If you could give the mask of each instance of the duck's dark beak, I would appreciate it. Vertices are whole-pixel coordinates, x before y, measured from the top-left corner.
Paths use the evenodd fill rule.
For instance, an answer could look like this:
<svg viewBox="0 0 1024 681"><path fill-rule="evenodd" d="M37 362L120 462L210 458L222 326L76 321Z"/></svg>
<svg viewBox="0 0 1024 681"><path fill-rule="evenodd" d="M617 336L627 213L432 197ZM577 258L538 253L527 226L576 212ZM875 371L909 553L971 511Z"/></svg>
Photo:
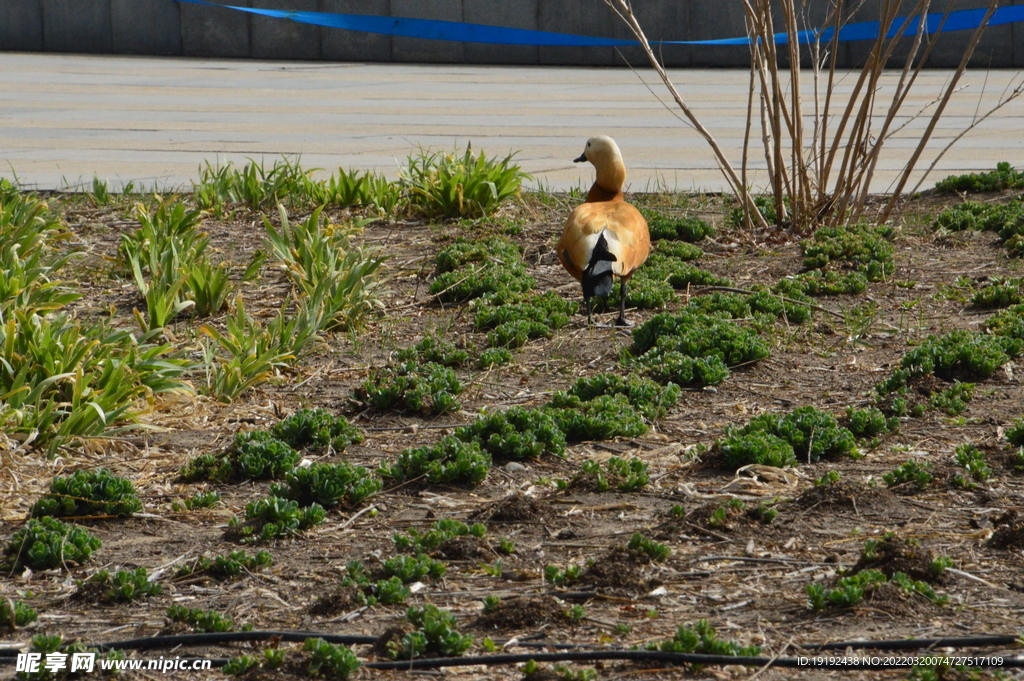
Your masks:
<svg viewBox="0 0 1024 681"><path fill-rule="evenodd" d="M574 163L586 162L587 160L586 153L584 152L581 156L575 159L574 158Z"/></svg>

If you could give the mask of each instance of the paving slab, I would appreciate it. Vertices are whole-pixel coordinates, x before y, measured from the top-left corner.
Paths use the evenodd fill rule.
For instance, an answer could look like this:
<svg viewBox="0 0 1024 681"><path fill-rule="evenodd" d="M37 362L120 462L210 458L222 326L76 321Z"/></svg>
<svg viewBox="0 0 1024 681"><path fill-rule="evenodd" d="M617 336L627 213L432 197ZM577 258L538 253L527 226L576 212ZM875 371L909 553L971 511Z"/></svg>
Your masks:
<svg viewBox="0 0 1024 681"><path fill-rule="evenodd" d="M531 185L563 190L592 182L592 168L572 164L588 135L609 134L620 143L629 171L629 187L635 191L665 189L718 191L727 187L707 144L683 122L654 71L623 68L472 66L351 63L318 63L17 53L0 53L0 175L39 189L89 188L94 174L117 188L129 181L146 187L190 189L202 165L256 159L268 164L284 155L298 158L322 177L340 167L373 170L395 178L406 157L421 147L448 150L468 144L491 155L515 151L517 161L535 178ZM738 167L742 154L747 105L748 73L742 70L677 69L669 72L680 91ZM953 173L991 170L1000 160L1024 166L1024 98L1012 102L969 132L940 160L930 182ZM953 140L1021 77L1014 71L969 72L938 126L925 158ZM887 143L872 188L884 192L910 156L927 121L912 114L933 105L950 72L923 71L898 123L902 128ZM753 135L750 155L753 187L763 189L765 164L757 132ZM893 72L880 83L878 115L899 76ZM844 73L835 90L840 100L851 91L855 77Z"/></svg>

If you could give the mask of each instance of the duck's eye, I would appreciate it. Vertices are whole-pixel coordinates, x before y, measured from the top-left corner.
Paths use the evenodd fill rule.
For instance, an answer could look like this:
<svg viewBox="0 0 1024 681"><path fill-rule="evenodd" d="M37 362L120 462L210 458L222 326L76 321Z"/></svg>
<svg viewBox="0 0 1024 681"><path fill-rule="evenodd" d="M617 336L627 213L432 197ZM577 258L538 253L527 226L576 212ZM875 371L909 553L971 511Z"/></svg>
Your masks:
<svg viewBox="0 0 1024 681"><path fill-rule="evenodd" d="M591 145L591 144L589 141L587 144L588 149Z"/></svg>

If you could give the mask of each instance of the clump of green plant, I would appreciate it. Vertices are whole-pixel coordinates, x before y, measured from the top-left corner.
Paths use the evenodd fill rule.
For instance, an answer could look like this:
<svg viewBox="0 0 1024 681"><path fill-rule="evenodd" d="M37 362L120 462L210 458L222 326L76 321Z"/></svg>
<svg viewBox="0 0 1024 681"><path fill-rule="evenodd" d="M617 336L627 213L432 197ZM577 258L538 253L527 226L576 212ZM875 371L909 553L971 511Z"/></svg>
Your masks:
<svg viewBox="0 0 1024 681"><path fill-rule="evenodd" d="M930 465L926 463L921 464L913 460L908 461L882 476L888 487L904 486L917 491L924 490L934 480L934 476L929 472Z"/></svg>
<svg viewBox="0 0 1024 681"><path fill-rule="evenodd" d="M448 367L455 367L460 366L467 362L470 354L464 350L457 348L452 344L432 335L427 335L418 343L410 347L396 352L396 358L400 361L412 361L429 362Z"/></svg>
<svg viewBox="0 0 1024 681"><path fill-rule="evenodd" d="M1006 431L1005 436L1006 438L1011 444L1019 446L1024 446L1024 418L1014 420L1010 428Z"/></svg>
<svg viewBox="0 0 1024 681"><path fill-rule="evenodd" d="M648 222L648 226L652 240L677 240L694 243L714 234L714 228L707 222L694 216L676 217L671 217L649 209L642 209L643 213ZM665 245L664 241L657 246L659 250Z"/></svg>
<svg viewBox="0 0 1024 681"><path fill-rule="evenodd" d="M274 563L271 556L266 550L261 550L252 555L242 550L234 550L225 555L218 555L211 558L207 556L200 556L194 563L181 565L175 572L175 577L185 577L203 573L216 580L228 580L247 572L255 572L269 567Z"/></svg>
<svg viewBox="0 0 1024 681"><path fill-rule="evenodd" d="M328 643L320 638L308 638L303 645L303 650L310 653L310 661L307 671L313 676L321 676L344 681L357 671L361 665L359 659L348 647Z"/></svg>
<svg viewBox="0 0 1024 681"><path fill-rule="evenodd" d="M863 293L867 290L868 280L865 275L857 271L811 270L811 271L784 278L771 288L772 292L791 298L799 299L809 296L851 295L858 295Z"/></svg>
<svg viewBox="0 0 1024 681"><path fill-rule="evenodd" d="M648 644L646 649L664 652L738 656L746 657L760 655L761 648L757 646L740 646L737 642L719 639L716 629L706 620L700 619L693 627L687 626L679 626L672 639Z"/></svg>
<svg viewBox="0 0 1024 681"><path fill-rule="evenodd" d="M457 630L455 617L449 612L428 604L421 607L410 607L406 613L406 618L417 630L407 634L399 641L393 641L388 644L388 652L393 659L412 659L425 656L460 656L474 644L472 635L463 635Z"/></svg>
<svg viewBox="0 0 1024 681"><path fill-rule="evenodd" d="M840 426L835 417L812 406L798 407L788 414L763 414L755 417L742 427L727 429L726 439L731 448L728 453L723 446L718 447L726 457L727 464L731 467L735 464L742 465L759 462L760 456L753 457L739 456L739 452L746 448L750 448L751 453L767 452L769 460L793 461L786 454L786 450L773 440L766 438L750 440L734 439L757 434L773 436L784 441L790 446L795 457L813 462L823 458L835 458L841 456L859 457L854 434Z"/></svg>
<svg viewBox="0 0 1024 681"><path fill-rule="evenodd" d="M625 395L602 395L588 401L579 403L578 407L566 409L552 408L546 409L564 435L567 442L577 442L610 439L621 436L638 436L647 432L648 427L641 416L633 407Z"/></svg>
<svg viewBox="0 0 1024 681"><path fill-rule="evenodd" d="M23 601L5 598L0 600L0 630L25 627L33 622L38 618L38 614L35 609Z"/></svg>
<svg viewBox="0 0 1024 681"><path fill-rule="evenodd" d="M888 578L879 570L870 569L862 571L852 576L840 578L834 588L826 589L822 584L810 583L805 586L809 609L817 612L829 607L842 608L854 607L863 601L867 589L874 585L888 583Z"/></svg>
<svg viewBox="0 0 1024 681"><path fill-rule="evenodd" d="M798 464L793 447L788 441L769 432L758 431L749 433L732 432L727 434L716 442L714 449L722 455L724 465L732 470L751 464L779 467L781 468L794 466Z"/></svg>
<svg viewBox="0 0 1024 681"><path fill-rule="evenodd" d="M263 651L262 659L252 655L242 655L230 658L221 669L226 676L242 676L254 669L259 668L274 670L280 669L286 661L286 650L282 648L268 648Z"/></svg>
<svg viewBox="0 0 1024 681"><path fill-rule="evenodd" d="M474 319L475 327L479 330L493 329L507 322L519 320L528 320L541 323L552 329L562 328L567 324L570 316L579 310L578 301L564 298L551 290L543 293L509 296L486 296L475 301L474 308L476 312Z"/></svg>
<svg viewBox="0 0 1024 681"><path fill-rule="evenodd" d="M819 611L829 608L849 608L860 604L868 593L882 584L890 583L909 593L922 595L938 605L947 603L947 597L938 595L930 585L923 581L915 581L902 572L896 572L890 579L881 571L874 569L867 569L850 576L839 578L834 588L826 589L822 584L812 583L805 585L805 592L808 597L808 608L814 611Z"/></svg>
<svg viewBox="0 0 1024 681"><path fill-rule="evenodd" d="M439 275L460 269L469 263L496 262L507 265L522 262L522 255L519 247L509 239L499 236L491 236L479 239L470 240L460 237L451 244L439 251L435 258L435 273Z"/></svg>
<svg viewBox="0 0 1024 681"><path fill-rule="evenodd" d="M236 517L230 521L229 527L238 534L242 543L267 542L277 538L296 535L323 522L326 517L326 512L322 506L316 503L300 508L296 501L275 496L271 496L247 504L244 511L245 523L240 523Z"/></svg>
<svg viewBox="0 0 1024 681"><path fill-rule="evenodd" d="M244 431L236 434L232 445L221 455L206 453L190 459L180 471L180 478L185 482L194 482L204 480L223 482L248 479L256 480L281 478L298 464L301 458L300 454L287 444L266 431Z"/></svg>
<svg viewBox="0 0 1024 681"><path fill-rule="evenodd" d="M643 555L655 562L662 562L668 558L671 554L671 549L666 545L655 541L638 532L633 534L626 547L628 551Z"/></svg>
<svg viewBox="0 0 1024 681"><path fill-rule="evenodd" d="M974 444L964 444L957 447L954 452L956 464L964 469L973 481L986 481L992 474L992 470L987 464L985 456ZM963 487L973 486L973 482L959 475L953 481Z"/></svg>
<svg viewBox="0 0 1024 681"><path fill-rule="evenodd" d="M293 161L284 156L269 169L251 159L239 170L231 161L213 166L208 161L200 170L200 182L193 185L193 196L199 208L222 210L225 205L244 203L253 211L285 202L298 206L313 205L307 190L310 184L309 176L315 169L303 170L298 160Z"/></svg>
<svg viewBox="0 0 1024 681"><path fill-rule="evenodd" d="M462 217L479 218L491 215L504 200L518 193L523 179L533 179L512 162L513 153L503 158L489 158L482 152L477 156L469 145L461 156L456 153L433 152L421 149L418 155L408 157L406 167L400 170L403 185L411 193L410 204L421 211L428 217Z"/></svg>
<svg viewBox="0 0 1024 681"><path fill-rule="evenodd" d="M684 241L661 240L653 244L655 252L665 256L685 261L691 261L703 257L704 251L691 243Z"/></svg>
<svg viewBox="0 0 1024 681"><path fill-rule="evenodd" d="M109 516L127 516L142 510L142 504L130 480L115 475L106 468L79 470L69 476L56 476L51 482L49 492L38 500L31 508L30 515L34 517L48 516L61 517L75 516L75 517L100 515Z"/></svg>
<svg viewBox="0 0 1024 681"><path fill-rule="evenodd" d="M681 396L681 390L677 385L670 383L664 386L650 379L634 374L626 376L608 373L604 373L581 378L568 390L556 392L552 397L551 406L558 408L580 409L584 403L603 396L624 395L630 404L647 419L652 421L662 418Z"/></svg>
<svg viewBox="0 0 1024 681"><path fill-rule="evenodd" d="M528 458L538 458L545 454L564 456L566 437L553 418L546 410L513 407L503 412L486 412L480 415L473 424L456 429L453 436L464 442L478 442L481 448L498 460L520 460Z"/></svg>
<svg viewBox="0 0 1024 681"><path fill-rule="evenodd" d="M1024 278L1010 278L992 277L982 286L976 290L971 300L972 304L979 308L1003 308L1024 303Z"/></svg>
<svg viewBox="0 0 1024 681"><path fill-rule="evenodd" d="M967 409L968 404L973 398L975 391L975 383L963 383L959 381L955 381L950 387L933 393L929 398L929 406L933 409L942 411L951 416L959 415Z"/></svg>
<svg viewBox="0 0 1024 681"><path fill-rule="evenodd" d="M967 377L982 379L988 378L1005 363L1018 356L1024 351L1024 340L997 335L989 335L963 330L955 330L942 336L929 336L922 344L906 353L900 361L900 365L887 380L876 386L876 391L880 396L906 389L911 380L923 375L932 374L946 381Z"/></svg>
<svg viewBox="0 0 1024 681"><path fill-rule="evenodd" d="M298 450L307 449L322 451L329 448L338 453L342 452L351 444L361 443L364 438L361 432L343 416L333 416L326 410L318 408L315 409L301 409L274 425L270 432L272 436Z"/></svg>
<svg viewBox="0 0 1024 681"><path fill-rule="evenodd" d="M369 220L345 225L330 224L322 215L322 206L318 208L302 223L292 224L283 206L279 206L279 227L275 228L268 218L264 218L267 251L285 265L296 289L315 311L319 324L317 331L351 330L360 328L369 315L384 308L379 296L382 284L380 276L386 257L380 255L380 248L354 245L355 240Z"/></svg>
<svg viewBox="0 0 1024 681"><path fill-rule="evenodd" d="M490 294L500 295L502 297L516 297L533 289L536 283L535 279L527 274L525 266L520 262L505 264L488 261L481 263L470 263L461 268L438 275L431 284L430 293L443 303L459 303Z"/></svg>
<svg viewBox="0 0 1024 681"><path fill-rule="evenodd" d="M158 582L151 580L148 571L144 568L139 568L133 571L125 570L119 570L113 575L106 569L96 572L89 578L88 582L107 589L102 596L103 600L114 603L127 602L160 595L163 586ZM80 581L80 587L85 583Z"/></svg>
<svg viewBox="0 0 1024 681"><path fill-rule="evenodd" d="M220 492L212 491L206 492L199 492L188 498L182 503L176 501L172 502L172 509L176 512L181 512L183 509L189 511L212 508L221 500Z"/></svg>
<svg viewBox="0 0 1024 681"><path fill-rule="evenodd" d="M340 505L350 509L356 507L366 498L380 491L383 486L382 481L372 476L371 470L344 462L334 464L319 462L307 467L295 468L286 475L283 484L275 484L271 486L271 495L295 500L301 506L306 507L317 504L326 508L330 508Z"/></svg>
<svg viewBox="0 0 1024 681"><path fill-rule="evenodd" d="M388 579L394 577L398 578L402 584L409 584L427 578L440 579L446 571L446 566L442 561L433 559L428 556L421 554L417 555L406 555L389 558L384 560L377 571L381 577ZM349 562L348 568L349 576L359 583L364 570L362 564L357 561Z"/></svg>
<svg viewBox="0 0 1024 681"><path fill-rule="evenodd" d="M569 585L578 581L582 578L584 570L579 565L571 564L565 568L561 569L554 565L549 565L545 566L544 575L546 582L554 586L560 587Z"/></svg>
<svg viewBox="0 0 1024 681"><path fill-rule="evenodd" d="M452 436L445 436L437 445L415 448L410 448L403 451L393 464L382 464L378 472L382 477L397 483L423 478L428 484L461 484L478 485L487 477L491 467L491 456L482 450L477 442L464 442Z"/></svg>
<svg viewBox="0 0 1024 681"><path fill-rule="evenodd" d="M36 570L63 568L84 563L102 544L99 538L82 528L64 523L52 517L47 516L37 520L33 519L28 521L23 528L14 533L4 548L3 554L10 569L16 571L26 567Z"/></svg>
<svg viewBox="0 0 1024 681"><path fill-rule="evenodd" d="M647 463L638 458L634 457L628 461L617 457L612 457L605 462L604 469L599 462L592 460L585 461L571 480L567 481L559 481L559 488L564 489L586 485L598 492L605 492L612 488L622 492L632 492L639 491L645 487L649 480Z"/></svg>
<svg viewBox="0 0 1024 681"><path fill-rule="evenodd" d="M197 608L191 608L181 605L176 605L168 608L165 615L170 621L184 624L197 633L206 633L227 632L232 630L234 626L233 620L214 610L204 610Z"/></svg>
<svg viewBox="0 0 1024 681"><path fill-rule="evenodd" d="M974 173L954 176L950 176L936 183L936 189L943 193L970 192L991 192L1024 187L1024 174L1017 171L1007 162L999 162L995 170L982 173Z"/></svg>
<svg viewBox="0 0 1024 681"><path fill-rule="evenodd" d="M483 370L489 370L495 367L503 366L510 363L513 358L511 351L506 348L496 348L492 347L484 350L477 359L477 368Z"/></svg>
<svg viewBox="0 0 1024 681"><path fill-rule="evenodd" d="M866 439L872 440L898 429L899 425L899 418L887 417L878 409L874 407L869 407L862 409L852 406L847 408L844 425L856 438L862 440Z"/></svg>
<svg viewBox="0 0 1024 681"><path fill-rule="evenodd" d="M462 384L452 369L430 362L423 364L413 361L408 361L395 366L372 370L368 379L355 392L355 396L377 408L428 414L440 414L460 409L460 404L457 397L463 390Z"/></svg>
<svg viewBox="0 0 1024 681"><path fill-rule="evenodd" d="M946 209L937 215L933 225L937 229L943 229L949 231L983 230L984 217L991 212L992 206L972 201L965 201L960 204Z"/></svg>
<svg viewBox="0 0 1024 681"><path fill-rule="evenodd" d="M399 183L391 182L386 178L371 171L360 172L353 169L346 171L339 167L337 174L333 174L326 181L316 182L309 180L307 192L315 205L326 205L342 207L360 207L373 209L378 214L391 215L403 201L403 190Z"/></svg>
<svg viewBox="0 0 1024 681"><path fill-rule="evenodd" d="M408 535L398 534L393 535L392 539L398 551L412 552L418 554L432 552L445 543L455 538L465 536L471 536L483 539L487 533L487 528L482 522L469 525L455 519L443 519L438 521L426 532L421 534L413 529Z"/></svg>
<svg viewBox="0 0 1024 681"><path fill-rule="evenodd" d="M540 667L532 658L523 665L523 681L535 681L546 680L554 678L560 681L595 681L598 677L596 670L591 668L573 669L565 665L556 664L549 668Z"/></svg>
<svg viewBox="0 0 1024 681"><path fill-rule="evenodd" d="M411 596L411 592L406 586L401 577L393 575L381 580L374 581L366 574L365 567L358 561L350 561L347 566L347 575L342 581L342 586L356 589L357 599L362 605L371 606L378 604L391 605L400 605Z"/></svg>
<svg viewBox="0 0 1024 681"><path fill-rule="evenodd" d="M645 279L668 282L674 289L685 289L691 286L731 286L732 282L686 262L676 257L656 252L650 254L643 267L638 271L636 276ZM631 285L635 279L631 279Z"/></svg>
<svg viewBox="0 0 1024 681"><path fill-rule="evenodd" d="M677 316L662 312L633 331L633 342L627 362L657 381L664 383L672 382L678 385L712 385L720 382L728 376L728 367L751 362L767 357L769 353L766 343L755 333L719 318L683 312Z"/></svg>
<svg viewBox="0 0 1024 681"><path fill-rule="evenodd" d="M754 203L757 210L764 218L767 224L778 224L776 204L774 197L768 195L754 196ZM743 208L733 208L726 217L726 223L732 227L737 228L741 228L745 226L745 218ZM783 201L788 214L790 202L787 196Z"/></svg>
<svg viewBox="0 0 1024 681"><path fill-rule="evenodd" d="M818 229L812 238L801 242L801 248L804 258L803 265L806 270L823 269L845 269L860 272L870 281L879 281L891 276L894 270L894 257L895 249L891 242L894 236L894 231L892 227L861 224Z"/></svg>
<svg viewBox="0 0 1024 681"><path fill-rule="evenodd" d="M987 333L1024 340L1024 304L1017 304L1003 310L989 317L984 323L984 328Z"/></svg>
<svg viewBox="0 0 1024 681"><path fill-rule="evenodd" d="M544 323L524 319L506 322L498 326L487 335L488 346L513 349L522 347L531 339L547 338L551 336L551 328Z"/></svg>

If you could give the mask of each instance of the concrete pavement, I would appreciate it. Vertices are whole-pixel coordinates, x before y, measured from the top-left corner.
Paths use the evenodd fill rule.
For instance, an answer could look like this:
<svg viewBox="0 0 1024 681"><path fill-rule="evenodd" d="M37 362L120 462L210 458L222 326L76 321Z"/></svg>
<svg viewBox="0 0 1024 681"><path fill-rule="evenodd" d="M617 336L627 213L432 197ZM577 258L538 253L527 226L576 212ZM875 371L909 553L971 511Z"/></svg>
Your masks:
<svg viewBox="0 0 1024 681"><path fill-rule="evenodd" d="M634 192L658 188L719 190L726 187L707 144L677 117L678 111L653 71L610 68L506 67L343 63L339 64L15 53L0 53L0 175L39 189L88 188L94 174L116 188L129 181L159 189L189 188L203 162L262 160L269 165L282 155L300 156L303 167L325 168L320 177L340 167L376 170L394 178L405 157L420 147L448 150L468 143L493 155L517 151L516 160L545 187L564 189L592 181L592 168L572 164L587 136L600 133L614 136L623 150ZM738 168L743 141L748 75L744 70L671 70L676 85ZM927 185L948 174L992 169L1000 160L1024 167L1024 101L1021 97L970 132L945 156ZM939 125L930 148L940 149L994 103L1009 84L1022 79L1016 71L969 72ZM888 142L873 190L884 191L910 154L927 120L909 117L937 97L949 71L925 71L904 108L906 127ZM756 131L752 140L751 168L765 168ZM893 73L881 87L880 108L898 75ZM847 75L836 93L849 93L854 79ZM764 187L764 173L754 176L754 187Z"/></svg>

